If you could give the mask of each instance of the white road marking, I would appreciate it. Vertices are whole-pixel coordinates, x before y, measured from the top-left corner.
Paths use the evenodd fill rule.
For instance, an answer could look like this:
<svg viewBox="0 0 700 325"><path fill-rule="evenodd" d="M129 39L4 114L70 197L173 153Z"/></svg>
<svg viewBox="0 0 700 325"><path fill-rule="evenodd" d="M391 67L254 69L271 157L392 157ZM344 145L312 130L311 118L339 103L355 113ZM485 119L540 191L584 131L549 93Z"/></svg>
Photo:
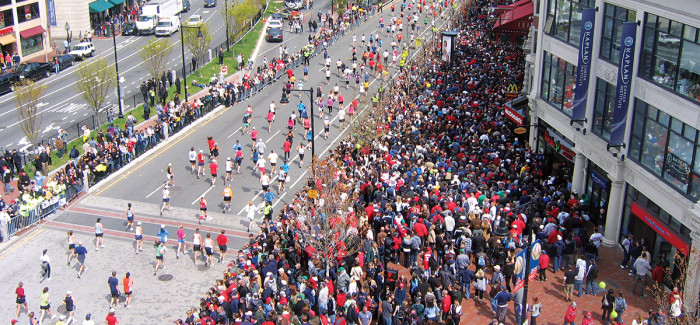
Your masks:
<svg viewBox="0 0 700 325"><path fill-rule="evenodd" d="M279 134L281 130L279 130L273 134L266 142L265 140L265 143L269 143L269 141L273 138L278 134Z"/></svg>
<svg viewBox="0 0 700 325"><path fill-rule="evenodd" d="M214 188L214 186L210 186L210 188L206 190L203 194L195 199L191 204L192 205L193 205L198 202L201 197L203 197L210 191Z"/></svg>
<svg viewBox="0 0 700 325"><path fill-rule="evenodd" d="M231 137L239 132L242 128L243 127L239 127L239 128L227 137L227 139L231 138Z"/></svg>
<svg viewBox="0 0 700 325"><path fill-rule="evenodd" d="M146 196L146 198L150 198L149 197L157 192L162 188L163 188L166 183L165 182L157 188Z"/></svg>

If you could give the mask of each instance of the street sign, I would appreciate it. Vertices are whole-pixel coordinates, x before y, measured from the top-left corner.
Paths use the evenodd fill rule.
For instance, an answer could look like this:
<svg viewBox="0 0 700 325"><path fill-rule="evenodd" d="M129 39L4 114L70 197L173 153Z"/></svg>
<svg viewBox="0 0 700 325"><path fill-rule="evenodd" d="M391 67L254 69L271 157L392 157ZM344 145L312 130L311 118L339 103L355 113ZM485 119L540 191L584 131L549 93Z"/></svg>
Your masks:
<svg viewBox="0 0 700 325"><path fill-rule="evenodd" d="M223 65L220 68L220 74L225 75L227 74L227 66Z"/></svg>
<svg viewBox="0 0 700 325"><path fill-rule="evenodd" d="M318 194L317 190L309 190L308 192L308 196L313 199L317 198L318 196Z"/></svg>

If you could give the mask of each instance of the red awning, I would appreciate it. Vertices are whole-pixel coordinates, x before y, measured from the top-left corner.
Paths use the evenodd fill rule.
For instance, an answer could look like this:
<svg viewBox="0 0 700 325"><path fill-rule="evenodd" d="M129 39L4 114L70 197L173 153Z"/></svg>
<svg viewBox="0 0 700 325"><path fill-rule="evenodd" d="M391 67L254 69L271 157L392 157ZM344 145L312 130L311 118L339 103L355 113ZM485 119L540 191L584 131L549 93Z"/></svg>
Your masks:
<svg viewBox="0 0 700 325"><path fill-rule="evenodd" d="M40 25L39 25L20 32L21 37L24 38L28 38L45 32L45 29Z"/></svg>
<svg viewBox="0 0 700 325"><path fill-rule="evenodd" d="M493 29L501 32L523 34L527 33L532 23L532 17L534 8L531 0L521 0L511 5L505 6L498 6L497 13L498 14Z"/></svg>

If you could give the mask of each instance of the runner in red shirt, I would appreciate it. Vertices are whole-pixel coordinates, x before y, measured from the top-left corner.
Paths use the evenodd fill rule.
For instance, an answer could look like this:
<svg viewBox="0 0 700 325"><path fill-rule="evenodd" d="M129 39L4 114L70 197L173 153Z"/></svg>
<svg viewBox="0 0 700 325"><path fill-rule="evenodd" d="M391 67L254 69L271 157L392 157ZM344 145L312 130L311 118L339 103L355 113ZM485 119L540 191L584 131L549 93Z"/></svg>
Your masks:
<svg viewBox="0 0 700 325"><path fill-rule="evenodd" d="M228 237L225 234L225 230L221 230L221 231L220 235L218 235L216 240L220 250L219 263L222 263L225 259L227 248Z"/></svg>
<svg viewBox="0 0 700 325"><path fill-rule="evenodd" d="M197 156L198 168L197 172L197 176L198 180L200 177L200 175L205 175L205 171L204 168L205 162L204 157L203 150L200 150Z"/></svg>
<svg viewBox="0 0 700 325"><path fill-rule="evenodd" d="M208 219L207 212L207 201L203 195L200 199L200 222Z"/></svg>
<svg viewBox="0 0 700 325"><path fill-rule="evenodd" d="M115 315L116 312L115 309L111 308L108 315L105 319L106 323L109 325L116 325L120 323Z"/></svg>
<svg viewBox="0 0 700 325"><path fill-rule="evenodd" d="M216 143L213 139L213 137L212 136L208 136L207 139L207 143L210 151L210 155L213 155L213 151L215 147Z"/></svg>
<svg viewBox="0 0 700 325"><path fill-rule="evenodd" d="M253 127L250 133L252 142L253 142L253 147L257 141L258 136L258 132L255 127Z"/></svg>
<svg viewBox="0 0 700 325"><path fill-rule="evenodd" d="M290 153L292 144L290 140L288 139L284 142L283 146L284 150L284 161L286 162L290 157Z"/></svg>
<svg viewBox="0 0 700 325"><path fill-rule="evenodd" d="M212 177L211 179L211 183L212 187L215 187L216 179L217 177L218 165L214 159L212 159L209 166Z"/></svg>

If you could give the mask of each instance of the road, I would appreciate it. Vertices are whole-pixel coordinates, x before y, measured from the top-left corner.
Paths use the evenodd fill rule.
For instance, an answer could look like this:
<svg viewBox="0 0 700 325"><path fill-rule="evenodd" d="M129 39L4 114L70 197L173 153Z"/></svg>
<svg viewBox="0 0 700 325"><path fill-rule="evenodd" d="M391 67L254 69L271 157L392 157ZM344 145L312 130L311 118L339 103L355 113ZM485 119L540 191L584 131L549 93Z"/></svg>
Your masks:
<svg viewBox="0 0 700 325"><path fill-rule="evenodd" d="M41 117L39 140L57 135L57 129L73 126L94 114L74 87L76 80L76 67L70 67L58 74L43 80L48 89L39 104ZM122 97L124 102L124 111L133 109L134 105L133 96L137 98L136 105L142 99L138 87L142 81L150 78L137 51L155 36L117 36L117 54L119 61ZM28 147L29 143L20 128L20 118L16 108L14 92L0 96L0 142L0 148L7 149L20 149ZM193 0L190 11L182 14L183 21L195 14L201 15L209 25L212 36L211 47L215 47L225 41L225 23L223 15L223 2L216 7L208 8L203 7L204 0ZM174 47L167 64L168 68L179 72L183 69L180 46L180 35L176 33L170 37ZM106 57L108 62L114 62L114 48L112 39L93 39L96 49L95 57ZM118 107L116 90L107 97L106 105L117 111ZM262 44L261 53L276 46L272 44ZM185 48L187 65L192 61L189 51ZM75 61L76 66L81 61Z"/></svg>

